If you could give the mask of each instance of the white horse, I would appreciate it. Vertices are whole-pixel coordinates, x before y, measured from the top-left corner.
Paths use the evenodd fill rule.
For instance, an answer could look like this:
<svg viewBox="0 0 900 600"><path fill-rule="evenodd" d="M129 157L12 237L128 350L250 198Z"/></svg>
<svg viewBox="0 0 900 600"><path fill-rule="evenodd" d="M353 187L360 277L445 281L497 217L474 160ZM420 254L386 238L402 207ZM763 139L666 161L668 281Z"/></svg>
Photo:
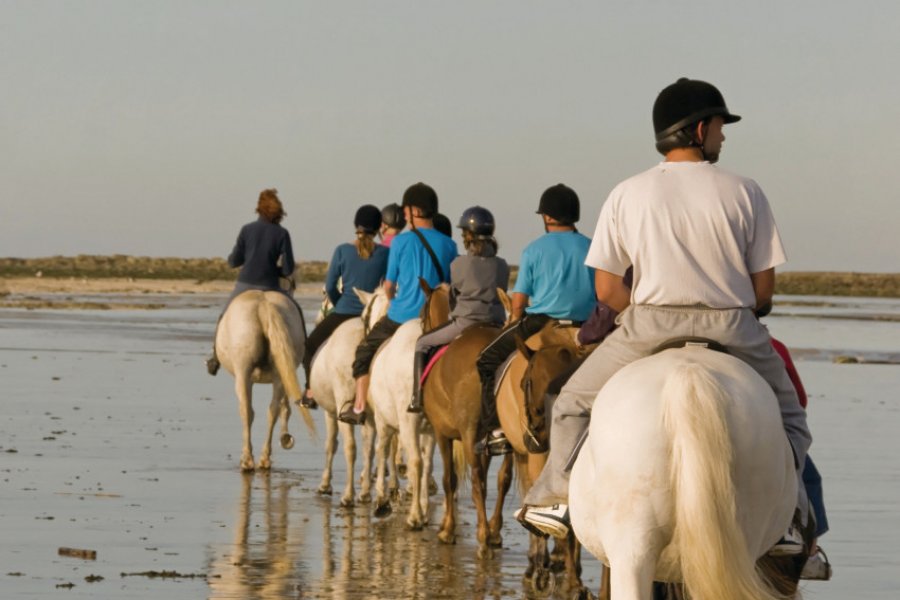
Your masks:
<svg viewBox="0 0 900 600"><path fill-rule="evenodd" d="M372 293L353 289L365 307L360 318L347 320L339 326L317 352L311 366L311 390L318 404L323 408L326 426L325 447L325 466L317 493L331 495L332 466L339 430L344 444L344 454L347 466L347 482L341 498L341 506L353 506L355 494L353 476L355 468L356 445L354 426L338 421L337 415L346 402L353 402L355 393L355 381L352 374L352 365L357 347L374 324L387 313L389 301L382 287ZM375 428L371 413L362 428L363 452L363 468L361 472L361 487L360 502L370 502L371 473Z"/></svg>
<svg viewBox="0 0 900 600"><path fill-rule="evenodd" d="M288 432L288 422L291 411L289 399L299 400L302 395L295 371L302 357L306 336L301 315L297 307L284 293L274 291L247 290L233 299L224 313L218 326L215 343L217 355L222 366L233 375L243 424L243 447L240 463L241 468L246 471L271 468L271 443L274 426L280 413L282 419L281 445L289 450L293 445L293 438ZM254 463L250 431L254 417L251 388L253 383L272 383L273 391L268 413L268 433L258 462ZM308 411L301 407L301 414L309 430L314 433L314 426Z"/></svg>
<svg viewBox="0 0 900 600"><path fill-rule="evenodd" d="M601 390L594 404L588 437L571 472L569 491L571 521L578 540L610 569L612 599L651 600L653 581L683 582L693 600L766 600L781 598L759 575L755 563L786 531L795 509L798 483L791 450L785 435L776 399L770 387L750 366L729 355L701 348L686 348L666 351L637 361L619 371Z"/></svg>

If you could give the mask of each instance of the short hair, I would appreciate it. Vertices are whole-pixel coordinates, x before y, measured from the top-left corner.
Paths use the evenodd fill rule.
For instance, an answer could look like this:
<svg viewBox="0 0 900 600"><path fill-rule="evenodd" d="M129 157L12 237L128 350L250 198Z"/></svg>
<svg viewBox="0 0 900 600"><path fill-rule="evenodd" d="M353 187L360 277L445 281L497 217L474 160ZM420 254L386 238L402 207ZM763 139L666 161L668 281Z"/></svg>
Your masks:
<svg viewBox="0 0 900 600"><path fill-rule="evenodd" d="M286 215L281 202L278 197L276 189L273 188L264 190L260 193L256 211L262 218L272 223L279 224Z"/></svg>

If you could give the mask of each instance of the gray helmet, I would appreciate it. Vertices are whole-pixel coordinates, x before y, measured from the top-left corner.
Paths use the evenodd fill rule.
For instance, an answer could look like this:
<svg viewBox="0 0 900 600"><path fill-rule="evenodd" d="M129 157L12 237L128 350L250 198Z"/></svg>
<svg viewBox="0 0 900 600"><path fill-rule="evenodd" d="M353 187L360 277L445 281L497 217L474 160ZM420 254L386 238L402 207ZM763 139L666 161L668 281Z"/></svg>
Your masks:
<svg viewBox="0 0 900 600"><path fill-rule="evenodd" d="M382 208L381 213L381 219L384 225L396 229L403 229L407 224L402 207L396 203L391 203Z"/></svg>
<svg viewBox="0 0 900 600"><path fill-rule="evenodd" d="M480 206L474 206L465 210L462 215L459 222L458 227L475 235L490 236L494 234L495 224L494 218L490 211Z"/></svg>

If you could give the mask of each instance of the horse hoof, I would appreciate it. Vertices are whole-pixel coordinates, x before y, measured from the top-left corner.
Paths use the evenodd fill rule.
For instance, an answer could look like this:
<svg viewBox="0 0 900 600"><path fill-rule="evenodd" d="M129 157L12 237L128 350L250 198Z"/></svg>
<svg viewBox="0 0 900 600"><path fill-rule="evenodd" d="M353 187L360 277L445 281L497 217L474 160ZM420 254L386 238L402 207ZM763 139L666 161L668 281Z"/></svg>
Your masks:
<svg viewBox="0 0 900 600"><path fill-rule="evenodd" d="M371 494L369 493L362 493L364 494L360 494L358 498L358 502L362 504L367 504L371 503L372 499Z"/></svg>
<svg viewBox="0 0 900 600"><path fill-rule="evenodd" d="M392 513L392 508L390 502L384 502L386 503L376 505L374 511L374 516L381 518L386 517Z"/></svg>
<svg viewBox="0 0 900 600"><path fill-rule="evenodd" d="M295 443L294 437L290 433L286 433L281 436L280 441L281 445L283 449L289 450L293 448Z"/></svg>
<svg viewBox="0 0 900 600"><path fill-rule="evenodd" d="M345 497L341 499L340 506L344 508L349 508L354 506L354 501L352 496L348 496L350 497Z"/></svg>
<svg viewBox="0 0 900 600"><path fill-rule="evenodd" d="M491 547L486 545L478 546L477 554L477 558L481 560L490 560L494 558L494 552Z"/></svg>
<svg viewBox="0 0 900 600"><path fill-rule="evenodd" d="M255 466L254 462L252 458L249 459L243 459L240 463L240 467L242 471L246 473L255 471Z"/></svg>
<svg viewBox="0 0 900 600"><path fill-rule="evenodd" d="M582 587L575 591L572 596L572 600L595 600L594 595L586 587Z"/></svg>
<svg viewBox="0 0 900 600"><path fill-rule="evenodd" d="M539 568L533 572L531 579L532 588L538 598L546 598L551 596L555 590L556 584L556 580L551 570Z"/></svg>
<svg viewBox="0 0 900 600"><path fill-rule="evenodd" d="M498 532L497 534L493 534L488 537L487 542L488 545L493 548L502 548L502 537Z"/></svg>
<svg viewBox="0 0 900 600"><path fill-rule="evenodd" d="M445 544L452 545L456 544L456 537L454 533L450 532L440 531L437 536L440 541Z"/></svg>
<svg viewBox="0 0 900 600"><path fill-rule="evenodd" d="M401 500L400 492L399 488L391 488L389 491L389 496L391 500L391 501L400 502Z"/></svg>
<svg viewBox="0 0 900 600"><path fill-rule="evenodd" d="M326 485L322 484L317 490L317 494L331 496L333 492L332 488L330 485Z"/></svg>
<svg viewBox="0 0 900 600"><path fill-rule="evenodd" d="M407 520L407 526L409 530L413 531L417 531L422 530L424 525L422 521L416 518L411 518Z"/></svg>
<svg viewBox="0 0 900 600"><path fill-rule="evenodd" d="M265 471L267 471L271 469L271 461L259 461L261 462L257 465L257 469Z"/></svg>

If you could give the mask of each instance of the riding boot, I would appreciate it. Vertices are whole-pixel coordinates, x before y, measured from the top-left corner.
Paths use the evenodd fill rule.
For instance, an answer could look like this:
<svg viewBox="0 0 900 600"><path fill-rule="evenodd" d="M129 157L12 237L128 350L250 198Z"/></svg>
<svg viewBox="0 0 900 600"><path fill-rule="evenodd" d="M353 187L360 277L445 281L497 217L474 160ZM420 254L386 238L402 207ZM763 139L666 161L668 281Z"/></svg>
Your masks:
<svg viewBox="0 0 900 600"><path fill-rule="evenodd" d="M413 390L413 394L411 402L407 408L407 412L414 413L418 413L422 412L422 375L424 371L426 360L426 354L421 352L415 352L414 357Z"/></svg>
<svg viewBox="0 0 900 600"><path fill-rule="evenodd" d="M501 455L511 452L512 448L500 427L494 393L494 377L484 378L482 385L482 407L476 438L475 451L480 454L487 454L491 456Z"/></svg>

